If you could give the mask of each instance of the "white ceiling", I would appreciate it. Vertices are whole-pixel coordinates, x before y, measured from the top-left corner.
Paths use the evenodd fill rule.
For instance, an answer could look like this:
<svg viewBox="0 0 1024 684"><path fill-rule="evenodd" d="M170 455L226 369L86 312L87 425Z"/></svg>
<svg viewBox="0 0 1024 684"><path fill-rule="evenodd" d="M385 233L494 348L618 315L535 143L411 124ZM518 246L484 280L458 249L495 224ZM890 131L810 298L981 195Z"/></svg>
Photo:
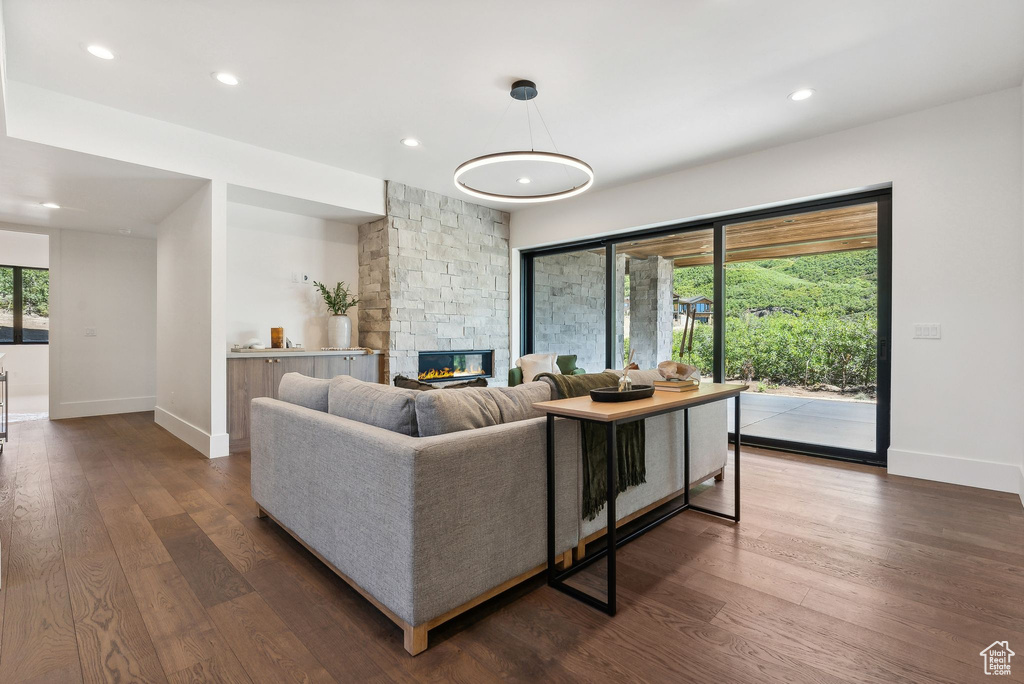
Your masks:
<svg viewBox="0 0 1024 684"><path fill-rule="evenodd" d="M137 237L155 237L155 226L201 186L202 180L174 173L14 139L0 135L0 221L46 228L82 229L97 232L116 232L125 228ZM40 203L53 201L61 205L59 211L42 207Z"/></svg>
<svg viewBox="0 0 1024 684"><path fill-rule="evenodd" d="M483 2L470 0L372 2L245 0L139 2L134 0L8 0L3 5L8 45L8 78L351 170L454 195L450 174L461 161L479 155L509 102L508 87L514 78L531 78L539 84L538 104L560 150L592 164L601 188L724 157L748 152L1015 85L1024 77L1024 3L1020 0L687 0L624 2L620 0ZM517 102L485 151L527 145L525 113ZM118 54L114 61L97 60L81 48L89 42L103 43ZM243 82L236 88L223 87L209 76L216 70L233 71ZM804 103L789 102L787 94L801 87L815 87L817 95ZM423 146L412 150L398 143L406 135L422 139ZM538 149L548 147L534 120Z"/></svg>

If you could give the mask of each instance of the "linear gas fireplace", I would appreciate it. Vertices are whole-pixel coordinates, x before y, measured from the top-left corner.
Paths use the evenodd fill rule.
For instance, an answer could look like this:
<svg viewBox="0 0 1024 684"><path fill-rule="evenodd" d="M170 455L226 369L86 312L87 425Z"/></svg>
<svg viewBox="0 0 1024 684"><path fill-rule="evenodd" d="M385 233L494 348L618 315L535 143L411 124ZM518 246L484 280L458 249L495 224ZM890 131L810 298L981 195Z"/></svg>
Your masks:
<svg viewBox="0 0 1024 684"><path fill-rule="evenodd" d="M426 382L443 382L476 378L487 378L492 376L493 370L493 350L459 350L457 351L441 351L419 352L418 359L419 365L418 380Z"/></svg>

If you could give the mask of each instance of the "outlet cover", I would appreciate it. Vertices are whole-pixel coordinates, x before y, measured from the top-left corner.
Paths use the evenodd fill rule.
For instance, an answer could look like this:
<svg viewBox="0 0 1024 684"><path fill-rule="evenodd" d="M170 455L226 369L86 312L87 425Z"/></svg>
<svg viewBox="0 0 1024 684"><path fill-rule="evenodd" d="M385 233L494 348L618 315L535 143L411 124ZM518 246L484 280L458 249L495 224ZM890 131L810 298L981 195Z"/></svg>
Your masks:
<svg viewBox="0 0 1024 684"><path fill-rule="evenodd" d="M96 337L97 335L96 328L94 327L86 327L85 330L85 337Z"/></svg>

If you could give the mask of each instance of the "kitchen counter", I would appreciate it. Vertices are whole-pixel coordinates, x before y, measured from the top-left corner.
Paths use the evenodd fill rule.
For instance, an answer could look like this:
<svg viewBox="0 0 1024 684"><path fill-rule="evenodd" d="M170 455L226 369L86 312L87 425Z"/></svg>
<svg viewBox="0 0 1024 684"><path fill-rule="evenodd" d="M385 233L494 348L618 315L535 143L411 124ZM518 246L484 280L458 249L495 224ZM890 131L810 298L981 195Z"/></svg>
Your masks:
<svg viewBox="0 0 1024 684"><path fill-rule="evenodd" d="M369 355L364 352L356 350L340 350L324 351L320 350L288 351L280 349L266 349L252 352L241 352L227 351L227 358L231 359L238 358L289 358L293 357L297 358L319 356L364 356ZM383 352L379 350L373 350L370 355L379 355Z"/></svg>

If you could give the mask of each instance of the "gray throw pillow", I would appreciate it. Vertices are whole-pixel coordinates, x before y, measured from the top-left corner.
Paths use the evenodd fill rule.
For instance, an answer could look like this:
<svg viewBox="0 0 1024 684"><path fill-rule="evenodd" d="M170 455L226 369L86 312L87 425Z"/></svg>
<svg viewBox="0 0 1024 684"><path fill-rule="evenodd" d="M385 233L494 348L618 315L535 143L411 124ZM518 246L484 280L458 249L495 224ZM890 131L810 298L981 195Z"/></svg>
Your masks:
<svg viewBox="0 0 1024 684"><path fill-rule="evenodd" d="M550 386L542 381L527 382L514 387L506 387L494 388L503 393L508 400L506 404L502 406L502 422L507 423L541 417L546 414L533 408L534 403L550 400L552 398Z"/></svg>
<svg viewBox="0 0 1024 684"><path fill-rule="evenodd" d="M326 412L328 408L328 398L330 383L330 379L311 378L296 372L291 372L283 375L279 387L278 398L283 401L319 411Z"/></svg>
<svg viewBox="0 0 1024 684"><path fill-rule="evenodd" d="M347 376L339 376L330 381L328 400L328 410L331 414L410 436L417 436L418 432L415 399L417 395L441 393L426 393L394 387L382 384L366 382Z"/></svg>
<svg viewBox="0 0 1024 684"><path fill-rule="evenodd" d="M532 402L550 399L548 387L540 382L524 383L514 388L501 387L495 388L464 388L457 392L421 392L415 400L418 428L421 437L431 436L485 427L537 417L541 414L532 408Z"/></svg>

